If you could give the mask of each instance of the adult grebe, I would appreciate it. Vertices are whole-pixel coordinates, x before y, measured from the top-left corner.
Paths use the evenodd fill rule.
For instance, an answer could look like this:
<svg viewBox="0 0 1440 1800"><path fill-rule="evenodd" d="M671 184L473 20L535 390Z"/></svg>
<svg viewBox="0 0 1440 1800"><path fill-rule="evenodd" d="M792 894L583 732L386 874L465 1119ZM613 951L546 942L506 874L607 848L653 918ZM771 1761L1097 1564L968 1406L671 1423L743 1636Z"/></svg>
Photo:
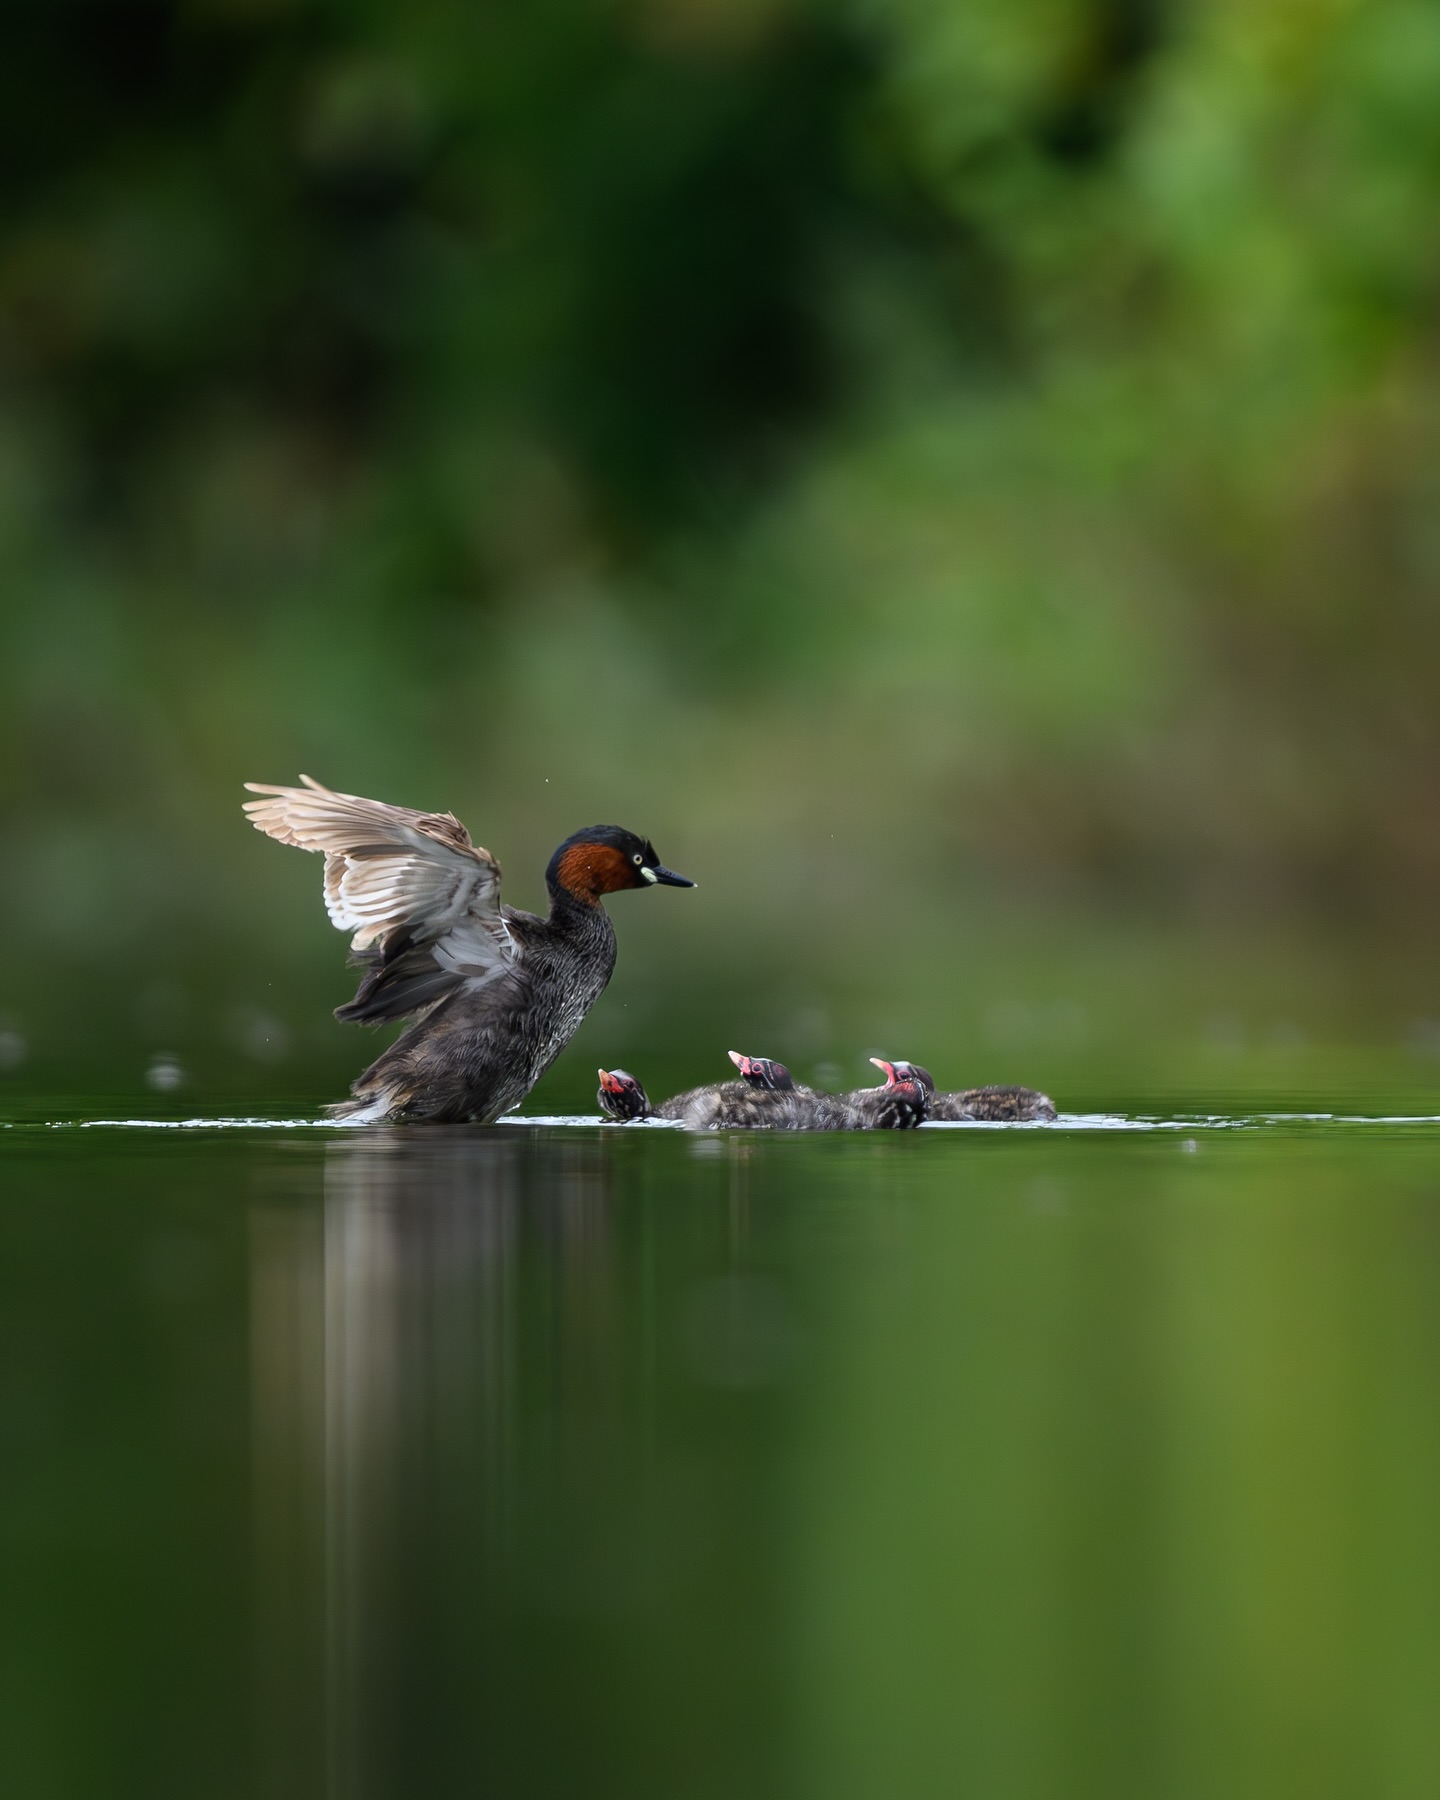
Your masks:
<svg viewBox="0 0 1440 1800"><path fill-rule="evenodd" d="M611 977L616 957L616 939L602 896L624 889L696 884L662 866L649 842L620 827L600 825L574 833L556 850L545 873L551 906L546 918L500 904L500 865L452 815L427 813L328 790L304 775L299 789L247 782L248 790L268 797L244 804L254 826L285 844L324 853L324 897L333 924L352 933L350 956L366 970L354 999L336 1010L337 1019L367 1023L412 1018L416 1021L352 1084L353 1099L330 1108L334 1115L358 1121L411 1120L491 1122L520 1103L567 1043Z"/></svg>

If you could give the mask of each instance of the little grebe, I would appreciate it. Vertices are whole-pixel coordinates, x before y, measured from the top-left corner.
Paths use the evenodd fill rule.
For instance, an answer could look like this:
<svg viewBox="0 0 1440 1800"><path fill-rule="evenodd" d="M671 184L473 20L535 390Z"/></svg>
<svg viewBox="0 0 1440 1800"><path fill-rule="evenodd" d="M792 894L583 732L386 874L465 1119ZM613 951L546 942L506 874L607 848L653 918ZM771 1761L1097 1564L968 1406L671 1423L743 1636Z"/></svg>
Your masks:
<svg viewBox="0 0 1440 1800"><path fill-rule="evenodd" d="M898 1078L875 1088L860 1088L837 1095L795 1085L786 1066L763 1059L743 1057L733 1052L729 1053L747 1080L752 1080L751 1071L778 1070L786 1085L813 1109L808 1129L908 1129L920 1125L928 1114L929 1094L919 1082Z"/></svg>
<svg viewBox="0 0 1440 1800"><path fill-rule="evenodd" d="M351 959L366 969L354 1000L336 1009L337 1019L369 1023L411 1018L415 1021L352 1085L353 1100L331 1108L333 1115L369 1122L383 1119L490 1122L519 1104L567 1043L612 975L617 941L601 900L610 892L659 884L693 888L694 882L662 866L649 842L618 826L595 826L571 835L555 852L545 872L551 908L546 918L500 904L500 865L451 814L432 814L331 791L303 775L300 789L247 782L248 790L268 797L244 805L253 825L283 843L324 853L324 901L333 924L352 933Z"/></svg>
<svg viewBox="0 0 1440 1800"><path fill-rule="evenodd" d="M732 1052L731 1057L741 1071L742 1079L689 1089L653 1107L640 1081L624 1070L600 1070L597 1100L602 1110L620 1122L649 1118L680 1122L693 1130L724 1128L749 1129L800 1129L807 1104L799 1097L787 1067L764 1059L741 1058Z"/></svg>
<svg viewBox="0 0 1440 1800"><path fill-rule="evenodd" d="M645 1117L679 1121L692 1130L720 1129L851 1130L912 1128L925 1117L926 1094L918 1082L900 1081L848 1095L827 1095L796 1084L786 1065L766 1058L753 1058L729 1052L741 1074L742 1080L692 1089L652 1107L640 1081L623 1070L601 1071L598 1104L609 1116L622 1122Z"/></svg>
<svg viewBox="0 0 1440 1800"><path fill-rule="evenodd" d="M888 1082L919 1083L929 1095L928 1116L931 1120L955 1122L966 1121L1051 1122L1057 1118L1055 1105L1048 1095L1021 1086L997 1085L937 1094L933 1078L926 1068L906 1061L888 1062L879 1058L871 1058L872 1063L886 1073Z"/></svg>

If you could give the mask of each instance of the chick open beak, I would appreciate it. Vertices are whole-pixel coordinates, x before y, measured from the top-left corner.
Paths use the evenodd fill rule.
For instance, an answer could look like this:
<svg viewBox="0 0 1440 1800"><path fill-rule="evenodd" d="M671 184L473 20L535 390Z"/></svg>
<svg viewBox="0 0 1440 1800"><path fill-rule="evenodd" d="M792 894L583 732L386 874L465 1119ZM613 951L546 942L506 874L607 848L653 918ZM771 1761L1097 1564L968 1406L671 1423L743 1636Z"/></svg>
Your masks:
<svg viewBox="0 0 1440 1800"><path fill-rule="evenodd" d="M619 1094L625 1091L624 1083L617 1076L602 1068L598 1072L600 1087L602 1091L613 1094Z"/></svg>
<svg viewBox="0 0 1440 1800"><path fill-rule="evenodd" d="M869 1058L871 1064L884 1072L887 1078L887 1085L896 1085L897 1079L893 1063L877 1057Z"/></svg>

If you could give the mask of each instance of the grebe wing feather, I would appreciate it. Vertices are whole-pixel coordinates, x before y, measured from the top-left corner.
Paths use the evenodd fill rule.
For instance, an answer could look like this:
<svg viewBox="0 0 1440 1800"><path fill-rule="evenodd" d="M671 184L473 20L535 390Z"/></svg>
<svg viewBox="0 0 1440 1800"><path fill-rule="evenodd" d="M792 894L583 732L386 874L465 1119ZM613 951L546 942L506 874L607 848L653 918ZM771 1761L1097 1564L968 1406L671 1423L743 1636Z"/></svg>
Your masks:
<svg viewBox="0 0 1440 1800"><path fill-rule="evenodd" d="M336 928L352 932L351 949L357 955L371 954L399 933L409 946L428 945L439 967L468 976L496 974L514 963L518 952L500 908L500 866L488 850L473 844L464 826L450 814L432 814L333 791L303 775L301 788L246 783L247 790L267 797L244 804L253 826L283 843L325 855L324 894L327 911Z"/></svg>

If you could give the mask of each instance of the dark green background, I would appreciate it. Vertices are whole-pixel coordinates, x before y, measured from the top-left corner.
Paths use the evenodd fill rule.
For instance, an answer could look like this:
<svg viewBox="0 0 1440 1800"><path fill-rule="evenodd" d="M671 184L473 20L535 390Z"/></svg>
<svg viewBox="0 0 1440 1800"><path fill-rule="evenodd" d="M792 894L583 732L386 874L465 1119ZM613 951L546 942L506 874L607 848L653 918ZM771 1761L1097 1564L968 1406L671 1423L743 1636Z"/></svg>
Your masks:
<svg viewBox="0 0 1440 1800"><path fill-rule="evenodd" d="M604 1059L700 1075L730 1046L853 1070L866 1048L929 1058L949 1081L1020 1077L1091 1097L1155 1089L1328 1090L1323 1045L1368 1047L1382 1084L1429 1085L1436 987L1440 495L1436 477L1440 16L1426 0L1272 7L924 0L677 0L499 5L49 2L10 9L0 64L0 536L6 628L0 667L0 1023L27 1086L137 1086L154 1054L177 1054L195 1091L331 1094L372 1049L326 1020L346 983L317 903L318 869L251 837L237 815L240 780L311 773L340 788L456 811L503 860L512 899L535 905L549 849L578 824L613 819L648 833L700 892L621 901L621 981L546 1094L577 1106Z"/></svg>
<svg viewBox="0 0 1440 1800"><path fill-rule="evenodd" d="M1124 0L526 0L522 3L19 0L0 28L0 1784L18 1800L608 1796L632 1800L1431 1800L1437 1788L1437 1165L1431 1125L692 1139L658 1131L117 1131L73 1122L146 1113L314 1115L377 1047L328 1013L350 991L312 860L256 837L239 814L242 780L295 778L458 813L505 864L507 897L534 906L553 844L593 820L640 829L699 889L618 896L619 973L531 1109L590 1108L596 1063L630 1066L657 1092L724 1073L730 1047L848 1083L872 1050L927 1061L946 1084L1022 1079L1083 1110L1437 1112L1440 692L1440 12L1431 0Z"/></svg>

